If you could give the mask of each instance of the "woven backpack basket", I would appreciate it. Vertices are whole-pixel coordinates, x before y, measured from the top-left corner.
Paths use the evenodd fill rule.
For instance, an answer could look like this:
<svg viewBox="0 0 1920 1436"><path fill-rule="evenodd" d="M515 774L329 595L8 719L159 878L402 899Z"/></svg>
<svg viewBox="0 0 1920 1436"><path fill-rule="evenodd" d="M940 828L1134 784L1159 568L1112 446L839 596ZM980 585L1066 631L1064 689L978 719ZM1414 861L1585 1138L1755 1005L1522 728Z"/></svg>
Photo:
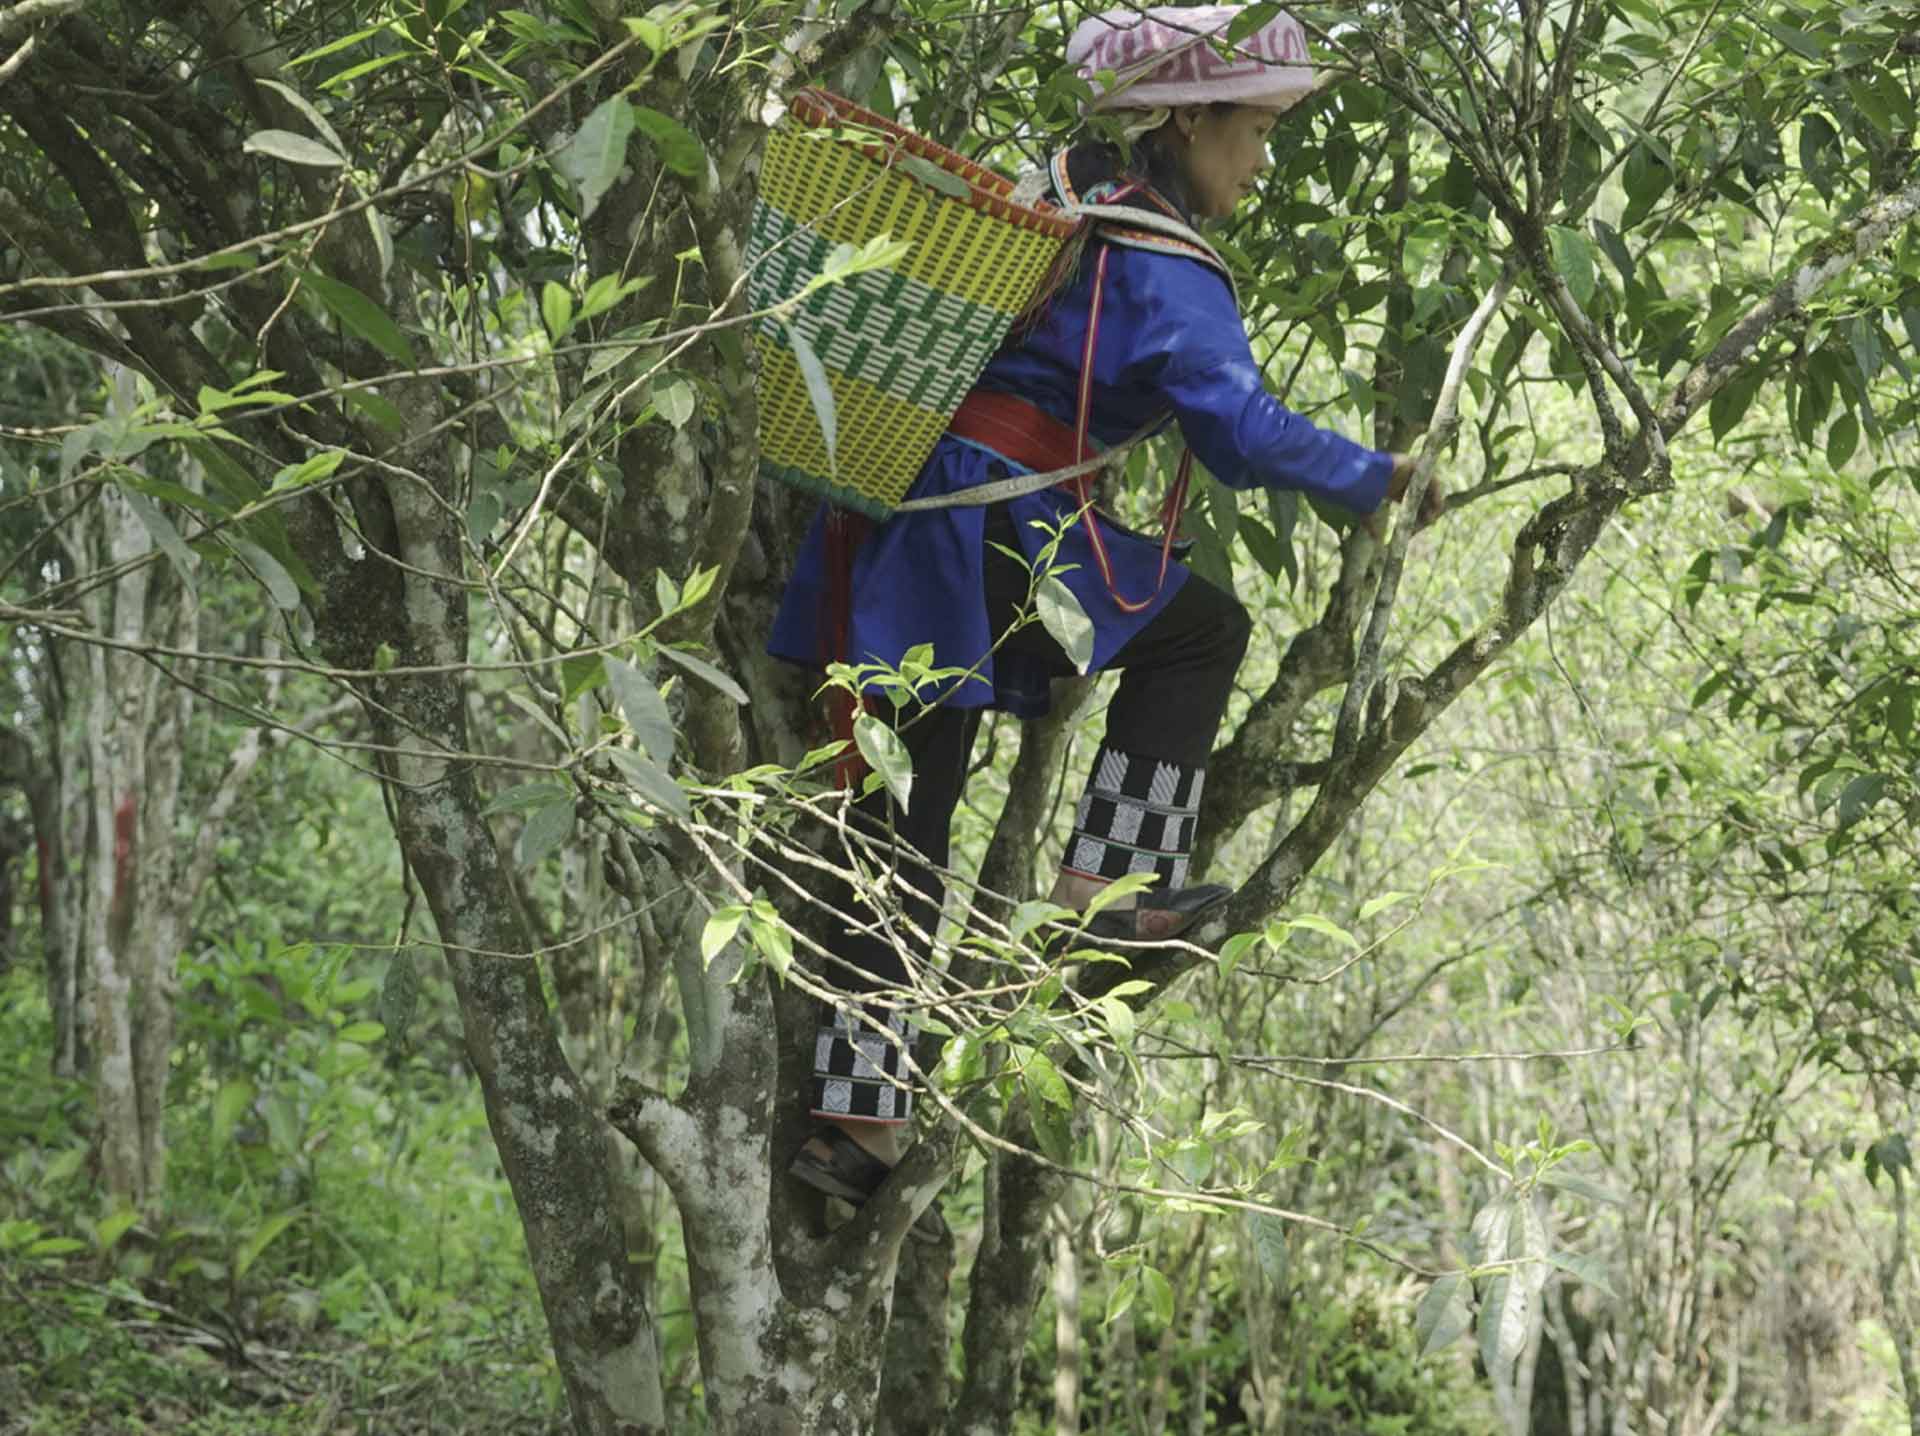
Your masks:
<svg viewBox="0 0 1920 1436"><path fill-rule="evenodd" d="M903 496L1014 320L1032 305L1078 227L1077 220L1016 203L1010 181L888 120L820 89L796 93L767 143L749 241L749 302L757 314L759 432L762 473L877 518L884 518ZM792 304L840 245L860 246L884 232L909 247L894 267L852 274ZM797 331L830 389L836 442L831 448L790 332Z"/></svg>

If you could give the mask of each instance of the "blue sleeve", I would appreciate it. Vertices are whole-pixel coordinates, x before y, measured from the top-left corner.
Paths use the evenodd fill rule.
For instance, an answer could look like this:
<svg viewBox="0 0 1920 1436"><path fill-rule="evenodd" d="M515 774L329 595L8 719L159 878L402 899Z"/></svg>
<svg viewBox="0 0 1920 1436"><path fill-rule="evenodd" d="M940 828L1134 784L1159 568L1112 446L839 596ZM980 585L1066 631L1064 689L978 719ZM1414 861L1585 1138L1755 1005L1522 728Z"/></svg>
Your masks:
<svg viewBox="0 0 1920 1436"><path fill-rule="evenodd" d="M1132 358L1140 381L1158 391L1172 411L1197 459L1222 483L1238 489L1270 487L1303 491L1361 514L1371 513L1384 501L1392 471L1392 457L1317 426L1283 406L1268 393L1228 288L1219 276L1196 260L1115 248L1109 271L1135 341Z"/></svg>

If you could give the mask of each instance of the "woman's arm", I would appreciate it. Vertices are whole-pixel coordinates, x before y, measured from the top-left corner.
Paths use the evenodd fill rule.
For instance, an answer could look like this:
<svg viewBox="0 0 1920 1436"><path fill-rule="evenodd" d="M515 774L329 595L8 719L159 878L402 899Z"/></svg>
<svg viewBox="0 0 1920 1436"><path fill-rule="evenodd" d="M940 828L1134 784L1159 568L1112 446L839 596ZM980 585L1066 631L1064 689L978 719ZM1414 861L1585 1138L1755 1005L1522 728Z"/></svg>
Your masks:
<svg viewBox="0 0 1920 1436"><path fill-rule="evenodd" d="M1117 248L1111 255L1109 276L1131 353L1132 384L1151 390L1173 413L1198 460L1221 482L1235 488L1273 487L1297 490L1331 501L1358 514L1369 514L1405 488L1405 474L1395 489L1396 456L1355 443L1287 409L1268 393L1226 284L1195 260Z"/></svg>

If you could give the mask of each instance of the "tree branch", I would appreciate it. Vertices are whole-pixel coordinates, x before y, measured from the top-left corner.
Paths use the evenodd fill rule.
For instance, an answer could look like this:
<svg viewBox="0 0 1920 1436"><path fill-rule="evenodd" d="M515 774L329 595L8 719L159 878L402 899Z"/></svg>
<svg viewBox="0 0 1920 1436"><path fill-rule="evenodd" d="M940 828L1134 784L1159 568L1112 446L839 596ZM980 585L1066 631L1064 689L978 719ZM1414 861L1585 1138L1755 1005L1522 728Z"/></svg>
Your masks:
<svg viewBox="0 0 1920 1436"><path fill-rule="evenodd" d="M1342 760L1351 753L1359 733L1362 716L1378 678L1383 647L1408 549L1438 456L1451 442L1460 422L1459 399L1469 365L1476 354L1491 321L1512 288L1513 276L1510 269L1489 289L1455 341L1439 395L1432 424L1402 502L1354 670L1347 687L1336 728L1333 749L1335 783Z"/></svg>

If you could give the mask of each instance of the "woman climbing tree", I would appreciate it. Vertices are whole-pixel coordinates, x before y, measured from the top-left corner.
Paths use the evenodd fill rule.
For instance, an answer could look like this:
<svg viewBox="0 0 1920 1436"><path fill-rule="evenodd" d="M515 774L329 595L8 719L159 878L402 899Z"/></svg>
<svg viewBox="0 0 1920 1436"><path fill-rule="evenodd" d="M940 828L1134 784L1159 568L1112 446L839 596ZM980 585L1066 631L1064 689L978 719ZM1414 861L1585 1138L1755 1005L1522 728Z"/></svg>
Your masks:
<svg viewBox="0 0 1920 1436"><path fill-rule="evenodd" d="M1170 557L1189 464L1183 460L1157 538L1129 532L1092 507L1084 477L1001 501L899 514L870 528L846 554L846 520L821 513L804 543L768 648L777 656L816 667L831 656L895 666L918 644L966 675L900 711L883 702L913 763L912 802L903 808L876 790L857 807L926 860L902 865L920 899L909 912L924 933L936 927L952 819L983 710L1044 715L1051 682L1078 670L1043 625L1022 622L1036 564L1048 561L1093 623L1090 670L1121 673L1051 897L1076 910L1121 875L1151 873L1158 881L1142 895L1118 898L1085 925L1096 941L1166 941L1185 931L1230 896L1225 886L1190 883L1188 865L1209 754L1249 637L1250 619L1238 602ZM1113 139L1082 138L1021 187L1020 198L1093 211L1094 223L1074 273L990 362L910 489L909 499L954 494L1015 476L1070 468L1103 448L1175 422L1193 457L1224 485L1301 490L1364 517L1403 493L1413 460L1362 446L1311 424L1270 397L1248 343L1227 268L1190 224L1231 214L1271 164L1268 141L1279 114L1312 88L1304 31L1282 14L1233 46L1222 41L1240 6L1107 11L1079 25L1066 59L1092 87ZM811 1112L819 1123L790 1169L801 1182L857 1204L869 1197L899 1158L912 1098L904 1067L906 1023L898 1010L866 1020L839 1016L818 1035ZM842 987L867 992L909 985L895 945L857 932L838 941ZM1443 501L1435 483L1423 520Z"/></svg>

